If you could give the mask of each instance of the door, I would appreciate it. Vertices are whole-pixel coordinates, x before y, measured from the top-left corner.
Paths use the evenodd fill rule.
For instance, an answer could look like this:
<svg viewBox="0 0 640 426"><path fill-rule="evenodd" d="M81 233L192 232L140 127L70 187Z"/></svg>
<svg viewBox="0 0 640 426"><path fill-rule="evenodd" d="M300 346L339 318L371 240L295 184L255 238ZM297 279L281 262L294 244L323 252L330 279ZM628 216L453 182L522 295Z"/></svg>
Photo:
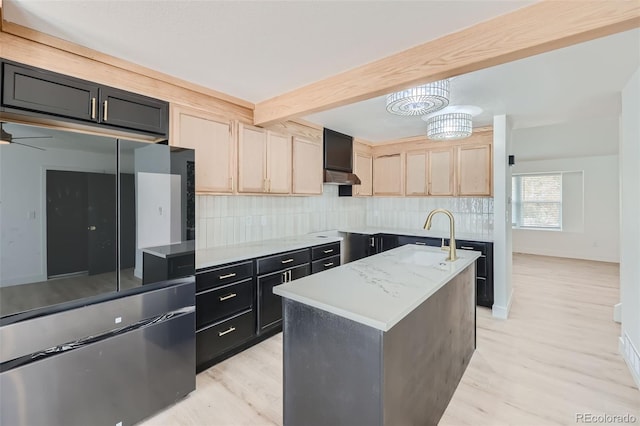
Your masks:
<svg viewBox="0 0 640 426"><path fill-rule="evenodd" d="M99 118L102 123L124 128L155 133L161 135L166 135L168 130L169 106L167 102L117 89L106 87L101 87L100 92L100 111Z"/></svg>
<svg viewBox="0 0 640 426"><path fill-rule="evenodd" d="M6 106L88 121L97 121L97 110L98 88L96 84L35 68L19 66L3 62L3 84L2 105Z"/></svg>
<svg viewBox="0 0 640 426"><path fill-rule="evenodd" d="M427 180L427 151L412 151L406 153L406 195L428 195Z"/></svg>
<svg viewBox="0 0 640 426"><path fill-rule="evenodd" d="M481 196L487 196L491 195L491 144L486 145L462 146L458 148L458 195Z"/></svg>
<svg viewBox="0 0 640 426"><path fill-rule="evenodd" d="M260 193L267 192L266 171L266 134L264 129L239 123L238 136L238 192Z"/></svg>
<svg viewBox="0 0 640 426"><path fill-rule="evenodd" d="M354 185L356 196L372 196L372 154L360 152L354 152L354 172L361 180L361 185Z"/></svg>
<svg viewBox="0 0 640 426"><path fill-rule="evenodd" d="M209 113L181 106L174 106L171 111L172 117L171 139L170 144L178 147L195 149L196 166L196 192L205 193L233 193L235 184L234 179L236 159L236 143L232 136L230 121L218 118Z"/></svg>
<svg viewBox="0 0 640 426"><path fill-rule="evenodd" d="M308 263L293 268L258 277L258 322L259 332L279 324L282 319L282 304L281 297L274 294L272 289L277 285L306 276L310 274L310 266Z"/></svg>
<svg viewBox="0 0 640 426"><path fill-rule="evenodd" d="M315 141L294 137L292 144L293 157L292 164L293 171L292 184L292 192L295 194L305 194L309 195L314 194L320 195L323 191L323 163L322 141Z"/></svg>
<svg viewBox="0 0 640 426"><path fill-rule="evenodd" d="M373 195L403 195L402 174L402 155L398 152L397 154L385 155L374 158L373 177Z"/></svg>
<svg viewBox="0 0 640 426"><path fill-rule="evenodd" d="M88 222L87 226L88 234L88 270L90 276L116 270L117 240L116 179L115 175L109 174L87 173L87 206Z"/></svg>
<svg viewBox="0 0 640 426"><path fill-rule="evenodd" d="M292 163L292 156L291 137L268 131L267 134L267 188L269 193L283 194L287 194L291 193Z"/></svg>
<svg viewBox="0 0 640 426"><path fill-rule="evenodd" d="M288 279L288 275L287 271L280 271L274 273L258 277L257 281L258 287L258 331L261 332L279 322L282 318L282 312L281 297L273 294L273 288L278 285L283 284Z"/></svg>
<svg viewBox="0 0 640 426"><path fill-rule="evenodd" d="M454 196L454 153L453 148L445 148L443 149L435 149L429 151L429 164L428 168L429 180L429 195L446 196Z"/></svg>
<svg viewBox="0 0 640 426"><path fill-rule="evenodd" d="M88 267L87 194L87 174L69 171L47 170L46 175L46 198L47 268L47 276L51 277L87 271Z"/></svg>

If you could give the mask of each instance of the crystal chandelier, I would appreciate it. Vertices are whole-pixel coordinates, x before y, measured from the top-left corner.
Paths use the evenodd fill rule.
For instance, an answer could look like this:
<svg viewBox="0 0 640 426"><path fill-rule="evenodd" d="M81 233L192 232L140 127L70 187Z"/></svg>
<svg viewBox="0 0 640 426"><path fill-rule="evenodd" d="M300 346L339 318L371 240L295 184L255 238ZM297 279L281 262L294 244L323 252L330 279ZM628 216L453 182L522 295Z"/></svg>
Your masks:
<svg viewBox="0 0 640 426"><path fill-rule="evenodd" d="M472 124L472 115L468 113L455 112L457 113L446 113L432 116L427 119L427 138L435 140L452 140L465 138L471 136L473 127Z"/></svg>
<svg viewBox="0 0 640 426"><path fill-rule="evenodd" d="M387 95L386 106L388 112L399 115L408 116L424 115L441 109L445 107L449 104L449 79L430 83Z"/></svg>

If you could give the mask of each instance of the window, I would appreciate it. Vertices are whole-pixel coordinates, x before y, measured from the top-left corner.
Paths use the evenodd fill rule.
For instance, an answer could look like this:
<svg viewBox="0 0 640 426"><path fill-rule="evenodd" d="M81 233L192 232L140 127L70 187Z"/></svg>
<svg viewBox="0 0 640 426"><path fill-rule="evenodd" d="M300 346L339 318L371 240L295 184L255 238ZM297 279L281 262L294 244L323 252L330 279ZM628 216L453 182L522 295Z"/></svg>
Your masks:
<svg viewBox="0 0 640 426"><path fill-rule="evenodd" d="M528 174L514 175L512 183L512 206L513 210L512 221L514 227L527 228L561 229L562 225L562 174L557 172L552 174Z"/></svg>

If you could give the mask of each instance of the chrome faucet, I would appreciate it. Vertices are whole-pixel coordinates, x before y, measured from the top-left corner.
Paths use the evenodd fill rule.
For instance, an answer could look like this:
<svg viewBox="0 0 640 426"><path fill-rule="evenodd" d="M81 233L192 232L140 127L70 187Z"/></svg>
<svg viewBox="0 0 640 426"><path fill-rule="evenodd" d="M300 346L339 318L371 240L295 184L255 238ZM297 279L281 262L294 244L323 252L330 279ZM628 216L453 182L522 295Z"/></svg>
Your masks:
<svg viewBox="0 0 640 426"><path fill-rule="evenodd" d="M455 224L453 214L449 211L445 209L440 208L432 210L429 214L424 225L424 230L429 230L431 227L432 218L435 214L440 213L446 214L449 218L450 224L450 231L449 246L444 246L444 242L442 247L444 250L448 248L449 256L446 260L451 261L455 261L457 258L456 252L455 231Z"/></svg>

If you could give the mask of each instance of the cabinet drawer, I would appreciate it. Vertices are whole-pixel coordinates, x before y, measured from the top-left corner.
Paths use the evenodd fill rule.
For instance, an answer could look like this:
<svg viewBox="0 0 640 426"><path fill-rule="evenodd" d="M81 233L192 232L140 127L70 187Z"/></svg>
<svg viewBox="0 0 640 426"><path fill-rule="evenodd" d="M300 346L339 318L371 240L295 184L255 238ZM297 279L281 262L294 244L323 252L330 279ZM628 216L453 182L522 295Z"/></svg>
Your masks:
<svg viewBox="0 0 640 426"><path fill-rule="evenodd" d="M196 295L196 328L215 322L238 312L252 308L253 302L253 280L250 278L243 281L204 291Z"/></svg>
<svg viewBox="0 0 640 426"><path fill-rule="evenodd" d="M438 247L442 245L442 240L439 238L427 237L405 236L399 236L398 239L399 246L410 244L422 245Z"/></svg>
<svg viewBox="0 0 640 426"><path fill-rule="evenodd" d="M200 272L196 275L196 292L198 292L214 287L231 283L252 277L253 273L253 261L245 261L247 262L236 263L214 268Z"/></svg>
<svg viewBox="0 0 640 426"><path fill-rule="evenodd" d="M319 260L312 262L312 266L311 271L312 274L319 272L336 267L336 266L340 266L340 255L335 256Z"/></svg>
<svg viewBox="0 0 640 426"><path fill-rule="evenodd" d="M223 322L211 325L196 332L196 365L199 365L212 359L226 351L235 347L250 339L254 336L255 324L255 315L253 309L229 319Z"/></svg>
<svg viewBox="0 0 640 426"><path fill-rule="evenodd" d="M312 247L312 260L315 261L327 257L335 256L340 254L340 242L333 243L320 246Z"/></svg>
<svg viewBox="0 0 640 426"><path fill-rule="evenodd" d="M488 254L487 253L487 244L483 242L461 241L456 240L456 248L459 249L472 250L479 251L484 255Z"/></svg>
<svg viewBox="0 0 640 426"><path fill-rule="evenodd" d="M303 250L294 251L261 258L257 260L257 274L261 275L276 271L293 267L310 261L309 249L301 249Z"/></svg>
<svg viewBox="0 0 640 426"><path fill-rule="evenodd" d="M190 254L172 257L168 259L168 266L167 273L169 279L182 277L192 275L195 273L195 254Z"/></svg>

